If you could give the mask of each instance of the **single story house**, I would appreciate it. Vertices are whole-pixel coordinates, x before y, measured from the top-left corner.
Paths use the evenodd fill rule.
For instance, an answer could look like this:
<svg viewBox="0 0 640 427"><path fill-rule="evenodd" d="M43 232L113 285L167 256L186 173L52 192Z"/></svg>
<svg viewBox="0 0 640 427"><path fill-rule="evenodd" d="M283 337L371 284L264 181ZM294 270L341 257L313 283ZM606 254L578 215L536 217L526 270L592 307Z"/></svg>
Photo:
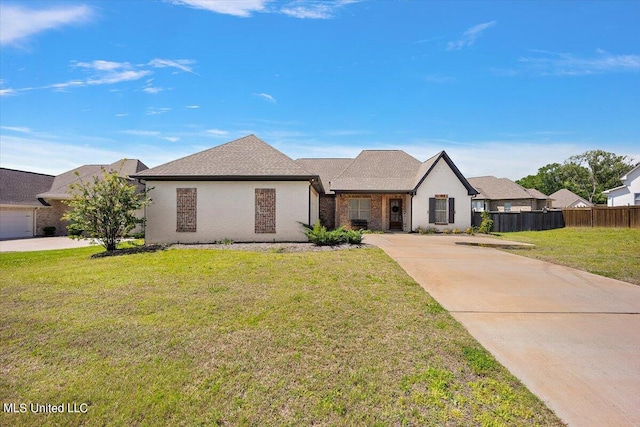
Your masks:
<svg viewBox="0 0 640 427"><path fill-rule="evenodd" d="M536 189L527 189L506 178L498 178L494 176L471 177L468 180L478 193L474 197L472 202L473 206L473 210L478 212L485 211L514 212L524 211L543 210L551 207L551 199Z"/></svg>
<svg viewBox="0 0 640 427"><path fill-rule="evenodd" d="M0 239L25 238L43 234L42 228L38 226L40 217L47 208L46 203L37 197L38 194L49 189L54 181L54 176L50 175L4 168L0 168Z"/></svg>
<svg viewBox="0 0 640 427"><path fill-rule="evenodd" d="M619 206L640 205L640 163L621 177L622 185L602 192L607 195L607 206Z"/></svg>
<svg viewBox="0 0 640 427"><path fill-rule="evenodd" d="M471 225L471 198L476 192L444 151L423 163L399 150L366 150L354 159L300 159L295 161L255 136L248 136L147 170L132 176L146 183L152 202L147 209L146 239L149 243L170 242L194 243L220 241L226 239L238 241L306 241L300 223L314 224L322 216L328 226L364 227L374 230L396 230L411 231L418 227L465 228Z"/></svg>
<svg viewBox="0 0 640 427"><path fill-rule="evenodd" d="M552 200L551 207L556 209L563 208L575 208L592 207L594 204L570 191L567 189L561 189L548 196Z"/></svg>
<svg viewBox="0 0 640 427"><path fill-rule="evenodd" d="M38 217L38 229L47 226L52 226L56 227L56 235L67 235L67 221L61 219L69 207L63 202L71 199L71 186L82 181L92 181L94 177L101 177L104 170L109 171L115 171L119 173L123 176L129 176L147 169L147 166L139 160L135 159L122 159L107 165L94 164L81 166L56 176L50 186L44 191L38 194L37 197L43 200L49 209L42 210ZM133 183L139 186L139 190L142 191L144 187L137 182L132 180ZM142 210L138 215L141 217L145 216Z"/></svg>

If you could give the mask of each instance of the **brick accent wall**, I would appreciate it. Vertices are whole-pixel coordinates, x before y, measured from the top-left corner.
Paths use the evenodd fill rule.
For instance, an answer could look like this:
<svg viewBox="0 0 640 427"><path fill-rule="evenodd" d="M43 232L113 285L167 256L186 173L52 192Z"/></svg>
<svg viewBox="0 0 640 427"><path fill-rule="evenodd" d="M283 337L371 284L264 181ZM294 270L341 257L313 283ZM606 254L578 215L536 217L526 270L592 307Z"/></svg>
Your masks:
<svg viewBox="0 0 640 427"><path fill-rule="evenodd" d="M335 218L336 206L336 195L320 195L319 200L319 216L321 224L325 226L327 229L331 229L335 228L336 224Z"/></svg>
<svg viewBox="0 0 640 427"><path fill-rule="evenodd" d="M176 188L176 195L177 217L176 232L197 232L197 188Z"/></svg>
<svg viewBox="0 0 640 427"><path fill-rule="evenodd" d="M276 190L273 188L255 188L255 233L276 233Z"/></svg>
<svg viewBox="0 0 640 427"><path fill-rule="evenodd" d="M69 221L62 220L62 216L70 208L60 200L45 200L52 206L40 208L36 213L36 228L35 232L38 237L44 235L43 227L52 226L56 227L55 236L63 236L68 234L67 227Z"/></svg>
<svg viewBox="0 0 640 427"><path fill-rule="evenodd" d="M382 212L383 202L383 198L381 194L338 194L336 197L336 218L337 222L336 226L343 226L350 229L349 210L349 199L354 198L367 198L371 200L371 217L367 227L371 230L383 230Z"/></svg>

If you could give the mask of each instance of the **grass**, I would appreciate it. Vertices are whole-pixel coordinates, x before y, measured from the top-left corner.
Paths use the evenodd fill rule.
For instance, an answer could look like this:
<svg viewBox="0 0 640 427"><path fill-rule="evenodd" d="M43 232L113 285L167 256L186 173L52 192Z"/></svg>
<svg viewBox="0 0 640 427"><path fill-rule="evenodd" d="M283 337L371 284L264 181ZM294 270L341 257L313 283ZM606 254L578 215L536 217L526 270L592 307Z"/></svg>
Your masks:
<svg viewBox="0 0 640 427"><path fill-rule="evenodd" d="M89 258L101 249L94 247L71 250L0 254L0 402L89 405L87 414L13 414L0 412L0 425L24 426L71 425L97 426L106 425L272 425L461 426L562 425L552 412L488 354L439 304L426 294L397 264L378 249L286 254L186 249L113 257Z"/></svg>
<svg viewBox="0 0 640 427"><path fill-rule="evenodd" d="M604 228L563 228L554 230L505 233L501 233L499 238L534 244L535 248L527 249L505 249L511 252L575 268L596 274L640 285L640 229Z"/></svg>

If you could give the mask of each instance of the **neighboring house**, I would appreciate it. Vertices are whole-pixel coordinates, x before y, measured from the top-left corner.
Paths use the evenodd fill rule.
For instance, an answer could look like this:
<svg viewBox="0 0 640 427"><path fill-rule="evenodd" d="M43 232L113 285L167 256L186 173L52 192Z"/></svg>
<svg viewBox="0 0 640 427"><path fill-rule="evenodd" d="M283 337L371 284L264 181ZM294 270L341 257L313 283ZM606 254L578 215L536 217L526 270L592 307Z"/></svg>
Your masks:
<svg viewBox="0 0 640 427"><path fill-rule="evenodd" d="M640 164L638 164L626 174L620 177L622 184L621 186L604 191L602 193L607 195L607 206L617 206L640 205Z"/></svg>
<svg viewBox="0 0 640 427"><path fill-rule="evenodd" d="M319 194L324 192L318 176L309 172L290 158L251 134L246 137L155 167L134 175L146 183L152 203L147 207L146 241L150 243L167 242L195 243L220 241L226 239L237 241L306 241L300 223L314 223L318 220Z"/></svg>
<svg viewBox="0 0 640 427"><path fill-rule="evenodd" d="M536 189L527 189L506 178L498 178L494 176L471 177L468 180L471 184L479 193L473 199L473 211L489 211L512 212L541 210L552 207L550 198Z"/></svg>
<svg viewBox="0 0 640 427"><path fill-rule="evenodd" d="M551 208L575 208L592 207L594 204L567 189L561 189L548 196L552 199Z"/></svg>
<svg viewBox="0 0 640 427"><path fill-rule="evenodd" d="M45 191L38 194L37 197L44 200L49 208L39 213L37 222L39 231L43 226L52 226L56 227L56 235L67 235L67 221L62 220L62 217L69 207L62 202L71 199L71 185L81 181L88 182L92 182L94 177L102 177L103 170L110 171L115 171L124 176L129 176L147 169L147 166L137 159L121 159L109 165L84 165L56 176L49 188ZM142 184L136 183L141 191L144 188ZM144 217L144 211L140 211L138 215Z"/></svg>
<svg viewBox="0 0 640 427"><path fill-rule="evenodd" d="M49 189L54 181L54 176L50 175L4 168L0 168L0 239L33 237L43 233L37 226L38 217L46 210L47 206L43 201L38 199L38 194Z"/></svg>
<svg viewBox="0 0 640 427"><path fill-rule="evenodd" d="M471 196L476 193L444 151L423 163L401 151L364 150L356 159L300 159L295 161L253 135L245 137L145 171L133 176L147 183L153 203L147 208L146 240L151 243L166 242L212 242L227 239L238 241L306 241L299 223L313 224L320 218L326 226L366 227L373 230L413 230L418 227L465 228L471 225Z"/></svg>

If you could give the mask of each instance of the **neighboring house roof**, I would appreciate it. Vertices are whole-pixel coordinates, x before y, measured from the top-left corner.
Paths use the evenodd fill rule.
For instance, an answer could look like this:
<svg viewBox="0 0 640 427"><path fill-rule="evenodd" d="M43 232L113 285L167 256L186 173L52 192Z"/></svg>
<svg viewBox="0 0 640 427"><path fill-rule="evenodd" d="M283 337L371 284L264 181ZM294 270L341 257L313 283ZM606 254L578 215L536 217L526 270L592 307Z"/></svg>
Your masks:
<svg viewBox="0 0 640 427"><path fill-rule="evenodd" d="M545 200L549 199L549 197L543 193L536 189L532 188L528 189L526 189L524 190L532 196L532 198L543 200Z"/></svg>
<svg viewBox="0 0 640 427"><path fill-rule="evenodd" d="M481 177L473 177L467 179L471 184L479 193L474 199L497 200L535 199L547 199L550 198L537 190L533 189L528 190L507 178L498 178L494 176L483 176Z"/></svg>
<svg viewBox="0 0 640 427"><path fill-rule="evenodd" d="M586 206L593 206L593 204L587 200L577 195L571 191L567 189L560 189L549 196L550 199L552 199L552 207L555 208L569 207L573 207L577 205L582 204Z"/></svg>
<svg viewBox="0 0 640 427"><path fill-rule="evenodd" d="M321 182L326 194L335 194L330 188L332 182L355 160L351 158L302 158L300 159L296 159L295 162L310 172L319 176Z"/></svg>
<svg viewBox="0 0 640 427"><path fill-rule="evenodd" d="M41 207L46 205L38 200L38 194L49 189L54 181L54 176L32 172L4 168L0 168L0 204L5 205L9 205L33 207Z"/></svg>
<svg viewBox="0 0 640 427"><path fill-rule="evenodd" d="M640 163L619 178L622 182L622 185L617 187L606 190L601 193L606 194L611 194L609 193L614 192L617 190L623 189L630 185L632 180L630 176L631 175L637 170L640 170Z"/></svg>
<svg viewBox="0 0 640 427"><path fill-rule="evenodd" d="M318 178L317 174L311 173L284 154L253 135L250 135L164 164L134 175L135 177L150 180L238 180L261 179L283 179L294 180Z"/></svg>
<svg viewBox="0 0 640 427"><path fill-rule="evenodd" d="M48 191L38 194L38 197L49 199L70 199L70 185L82 181L89 181L94 177L102 175L102 170L113 171L118 171L121 175L129 177L148 168L145 164L136 159L121 159L109 165L84 165L56 176Z"/></svg>
<svg viewBox="0 0 640 427"><path fill-rule="evenodd" d="M363 150L343 172L331 182L331 191L374 191L379 192L410 191L414 189L417 174L421 164L418 160L401 150Z"/></svg>

